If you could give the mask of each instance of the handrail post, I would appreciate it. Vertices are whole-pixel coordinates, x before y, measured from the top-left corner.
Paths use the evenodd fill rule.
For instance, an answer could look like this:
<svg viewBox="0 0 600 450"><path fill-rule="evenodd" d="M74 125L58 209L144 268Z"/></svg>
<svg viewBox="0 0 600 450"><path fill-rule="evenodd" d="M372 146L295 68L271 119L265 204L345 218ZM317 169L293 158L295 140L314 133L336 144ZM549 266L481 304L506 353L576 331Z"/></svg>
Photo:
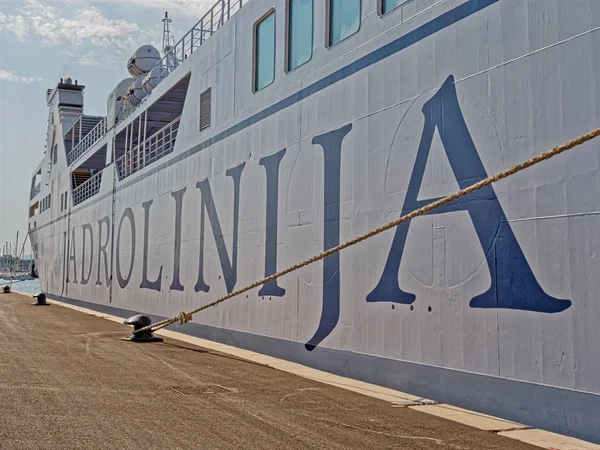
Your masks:
<svg viewBox="0 0 600 450"><path fill-rule="evenodd" d="M147 166L146 165L146 153L147 133L147 113L148 111L147 108L144 114L144 133L143 152L143 167Z"/></svg>
<svg viewBox="0 0 600 450"><path fill-rule="evenodd" d="M136 149L136 157L137 161L136 162L136 166L137 170L140 170L140 151L142 140L142 115L140 114L138 122L138 139Z"/></svg>
<svg viewBox="0 0 600 450"><path fill-rule="evenodd" d="M131 154L132 148L133 138L134 124L134 120L132 120L129 126L131 127L131 130L129 136L130 141L129 144L129 151Z"/></svg>

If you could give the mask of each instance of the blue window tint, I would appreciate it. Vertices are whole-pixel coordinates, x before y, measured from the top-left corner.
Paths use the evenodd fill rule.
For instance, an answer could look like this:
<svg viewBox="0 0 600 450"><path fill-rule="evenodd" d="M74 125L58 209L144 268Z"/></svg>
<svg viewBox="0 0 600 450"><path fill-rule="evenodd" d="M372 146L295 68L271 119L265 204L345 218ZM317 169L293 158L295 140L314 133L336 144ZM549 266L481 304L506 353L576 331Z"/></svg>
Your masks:
<svg viewBox="0 0 600 450"><path fill-rule="evenodd" d="M312 56L313 34L313 0L289 0L288 7L288 70L292 70L310 60Z"/></svg>
<svg viewBox="0 0 600 450"><path fill-rule="evenodd" d="M256 25L255 36L255 92L270 84L274 81L275 71L275 12L273 11Z"/></svg>
<svg viewBox="0 0 600 450"><path fill-rule="evenodd" d="M360 24L361 4L361 0L329 0L329 46L333 45L358 31Z"/></svg>
<svg viewBox="0 0 600 450"><path fill-rule="evenodd" d="M401 4L406 2L406 0L381 0L382 10L381 14L384 14L388 12Z"/></svg>

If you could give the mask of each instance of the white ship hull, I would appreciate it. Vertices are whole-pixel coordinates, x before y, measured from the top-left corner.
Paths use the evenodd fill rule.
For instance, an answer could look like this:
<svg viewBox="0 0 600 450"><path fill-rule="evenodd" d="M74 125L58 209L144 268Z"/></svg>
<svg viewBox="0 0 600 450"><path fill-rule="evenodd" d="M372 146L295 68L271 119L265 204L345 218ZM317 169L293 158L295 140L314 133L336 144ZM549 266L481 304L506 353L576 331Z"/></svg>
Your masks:
<svg viewBox="0 0 600 450"><path fill-rule="evenodd" d="M375 1L363 0L360 31L331 49L323 45L324 2L315 2L314 52L310 62L287 74L278 56L274 83L260 92L252 93L252 26L274 3L277 13L277 55L284 54L285 1L251 0L162 82L140 108L106 133L106 160L97 194L61 209L60 193L71 191L71 173L90 153L68 166L64 148L32 203L52 192L51 207L29 219L42 289L49 297L126 317L142 311L157 319L187 311L381 225L398 216L596 128L600 122L600 69L600 9L594 1L482 0L413 1L380 18ZM178 331L261 352L322 369L600 443L600 232L600 179L598 142L593 141L473 194L464 200L385 233L204 312ZM125 129L138 132L141 114L173 87L184 84L187 90L172 151L144 167L115 166L115 142ZM199 96L209 87L212 91L211 127L199 132Z"/></svg>

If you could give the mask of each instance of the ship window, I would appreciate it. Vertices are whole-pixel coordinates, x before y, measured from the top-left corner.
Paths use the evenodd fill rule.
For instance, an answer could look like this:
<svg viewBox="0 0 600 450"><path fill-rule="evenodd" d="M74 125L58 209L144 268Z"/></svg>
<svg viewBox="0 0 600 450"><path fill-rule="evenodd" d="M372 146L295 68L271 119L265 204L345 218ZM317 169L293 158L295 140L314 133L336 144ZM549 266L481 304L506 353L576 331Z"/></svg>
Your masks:
<svg viewBox="0 0 600 450"><path fill-rule="evenodd" d="M56 143L53 147L52 153L53 155L53 163L56 164L57 164L58 158L58 146Z"/></svg>
<svg viewBox="0 0 600 450"><path fill-rule="evenodd" d="M313 36L313 0L288 0L287 35L288 43L286 68L290 71L310 60L312 56Z"/></svg>
<svg viewBox="0 0 600 450"><path fill-rule="evenodd" d="M61 200L60 211L62 212L64 208L64 194L65 193L61 194Z"/></svg>
<svg viewBox="0 0 600 450"><path fill-rule="evenodd" d="M327 4L328 26L327 38L328 46L332 46L350 36L358 31L360 26L361 4L361 0L329 0Z"/></svg>
<svg viewBox="0 0 600 450"><path fill-rule="evenodd" d="M211 123L211 88L209 88L200 94L200 130L201 131L209 127Z"/></svg>
<svg viewBox="0 0 600 450"><path fill-rule="evenodd" d="M379 14L382 15L387 13L388 12L404 3L407 3L408 0L379 0Z"/></svg>
<svg viewBox="0 0 600 450"><path fill-rule="evenodd" d="M47 207L50 208L51 206L51 194L49 194L48 197L48 202Z"/></svg>
<svg viewBox="0 0 600 450"><path fill-rule="evenodd" d="M269 85L274 81L275 71L275 11L272 10L255 25L254 56L254 90L258 91Z"/></svg>

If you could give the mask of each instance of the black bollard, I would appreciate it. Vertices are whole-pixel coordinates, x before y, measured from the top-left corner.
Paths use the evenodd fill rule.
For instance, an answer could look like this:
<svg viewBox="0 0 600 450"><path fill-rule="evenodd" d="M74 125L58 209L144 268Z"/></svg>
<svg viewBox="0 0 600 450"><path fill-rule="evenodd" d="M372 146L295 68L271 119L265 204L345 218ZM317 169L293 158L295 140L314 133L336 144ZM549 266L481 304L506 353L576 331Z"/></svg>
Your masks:
<svg viewBox="0 0 600 450"><path fill-rule="evenodd" d="M3 293L7 294L10 293L11 293L11 289L9 285L5 285L3 288Z"/></svg>
<svg viewBox="0 0 600 450"><path fill-rule="evenodd" d="M147 330L139 333L135 333L135 331L145 327L151 325L151 319L147 315L139 314L129 318L124 321L124 324L129 325L133 325L134 329L134 333L129 337L122 339L134 342L161 342L164 340L160 337L152 335L154 334L149 330Z"/></svg>
<svg viewBox="0 0 600 450"><path fill-rule="evenodd" d="M50 306L50 304L46 302L46 294L42 293L39 294L32 297L37 299L37 303L32 304L35 306Z"/></svg>

